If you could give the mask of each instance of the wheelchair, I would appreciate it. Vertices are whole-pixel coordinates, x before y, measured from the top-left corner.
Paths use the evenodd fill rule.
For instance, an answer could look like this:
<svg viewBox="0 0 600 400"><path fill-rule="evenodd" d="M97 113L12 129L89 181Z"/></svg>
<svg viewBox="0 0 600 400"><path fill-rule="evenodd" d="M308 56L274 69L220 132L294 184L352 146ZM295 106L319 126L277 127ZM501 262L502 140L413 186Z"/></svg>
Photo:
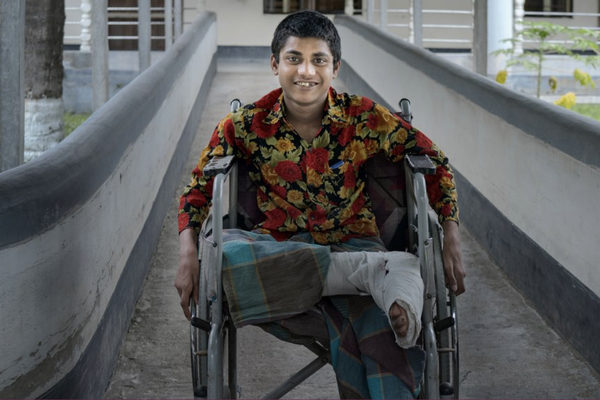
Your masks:
<svg viewBox="0 0 600 400"><path fill-rule="evenodd" d="M389 250L407 250L418 256L425 289L421 336L418 342L426 354L425 369L421 386L420 398L434 399L445 398L459 399L459 356L457 314L455 294L446 288L442 256L443 233L436 214L429 208L424 175L435 173L435 167L427 156L406 156L403 169L379 155L367 163L369 194L382 239ZM252 229L260 214L256 205L256 192L246 172L244 163L236 163L234 157L213 158L203 171L207 176L214 176L212 208L199 237L198 252L201 263L199 304L191 303L192 316L190 330L192 379L194 398L211 399L236 399L240 393L237 383L237 350L236 329L228 313L222 285L222 233L224 228ZM280 398L330 362L328 343L320 343L316 340L304 345L318 357L262 398L268 399ZM399 102L400 110L397 115L410 123L412 119L409 100L403 99ZM231 102L232 112L242 105L237 99ZM229 184L229 199L225 199L224 185L227 180Z"/></svg>

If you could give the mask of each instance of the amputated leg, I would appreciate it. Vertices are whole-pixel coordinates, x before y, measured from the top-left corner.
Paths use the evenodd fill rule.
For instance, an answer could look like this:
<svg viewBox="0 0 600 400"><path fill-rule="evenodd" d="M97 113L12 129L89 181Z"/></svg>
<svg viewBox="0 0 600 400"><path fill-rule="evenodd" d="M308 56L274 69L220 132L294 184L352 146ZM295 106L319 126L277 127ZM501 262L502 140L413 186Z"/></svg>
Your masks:
<svg viewBox="0 0 600 400"><path fill-rule="evenodd" d="M323 295L358 294L368 294L372 296L375 302L386 314L396 336L396 343L402 347L410 347L414 345L419 335L421 328L420 322L423 304L423 294L424 286L421 278L418 258L410 253L398 252L342 252L331 254L331 262L323 293Z"/></svg>

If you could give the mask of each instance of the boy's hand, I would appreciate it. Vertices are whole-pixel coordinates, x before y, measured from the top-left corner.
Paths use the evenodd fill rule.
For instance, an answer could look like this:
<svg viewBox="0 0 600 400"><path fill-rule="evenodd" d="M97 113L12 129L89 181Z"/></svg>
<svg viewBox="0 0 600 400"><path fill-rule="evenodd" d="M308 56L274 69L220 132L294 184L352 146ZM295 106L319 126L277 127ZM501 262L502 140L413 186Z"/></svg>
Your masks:
<svg viewBox="0 0 600 400"><path fill-rule="evenodd" d="M458 295L459 295L465 292L465 285L464 280L466 273L462 261L460 236L457 223L453 221L446 221L442 224L444 233L443 254L444 268L447 286Z"/></svg>
<svg viewBox="0 0 600 400"><path fill-rule="evenodd" d="M193 298L196 304L199 302L199 273L200 267L196 248L197 236L196 232L192 229L181 231L180 238L180 257L178 269L174 284L180 296L180 304L187 319L191 320L190 305L190 298Z"/></svg>

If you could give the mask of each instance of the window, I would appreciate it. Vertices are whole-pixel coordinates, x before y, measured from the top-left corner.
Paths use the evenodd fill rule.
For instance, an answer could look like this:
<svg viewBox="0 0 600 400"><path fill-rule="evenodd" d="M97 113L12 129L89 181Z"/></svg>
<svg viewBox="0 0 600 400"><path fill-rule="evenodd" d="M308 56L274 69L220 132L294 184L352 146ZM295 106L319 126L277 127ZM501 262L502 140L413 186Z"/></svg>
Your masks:
<svg viewBox="0 0 600 400"><path fill-rule="evenodd" d="M138 0L108 0L108 20L109 50L137 50L138 43L137 38L138 30L137 23L138 17L137 12ZM151 40L151 48L153 51L165 49L165 45L164 40L155 37L165 37L164 13L159 9L165 6L165 0L151 0L151 35L156 38Z"/></svg>
<svg viewBox="0 0 600 400"><path fill-rule="evenodd" d="M285 14L303 10L315 10L325 14L340 14L344 13L345 4L345 0L263 0L263 9L264 13L273 14ZM360 14L362 10L362 0L353 0L354 10L354 14Z"/></svg>
<svg viewBox="0 0 600 400"><path fill-rule="evenodd" d="M524 7L526 12L538 12L549 13L547 14L543 14L531 15L537 17L565 17L564 15L560 15L556 16L551 14L552 12L569 13L573 11L573 0L526 0Z"/></svg>

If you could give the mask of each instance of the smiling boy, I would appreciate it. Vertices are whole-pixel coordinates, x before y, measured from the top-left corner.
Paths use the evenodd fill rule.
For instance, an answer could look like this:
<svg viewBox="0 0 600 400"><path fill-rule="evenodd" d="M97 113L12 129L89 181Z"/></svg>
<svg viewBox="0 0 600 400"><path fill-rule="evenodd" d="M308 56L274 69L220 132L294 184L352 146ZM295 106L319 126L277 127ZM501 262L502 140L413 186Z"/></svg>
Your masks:
<svg viewBox="0 0 600 400"><path fill-rule="evenodd" d="M286 120L303 139L310 143L321 129L321 121L323 117L323 107L326 102L332 81L337 75L341 61L335 59L327 43L321 39L309 37L303 38L291 36L285 42L279 53L271 56L271 66L273 73L277 76L284 94L286 110Z"/></svg>
<svg viewBox="0 0 600 400"><path fill-rule="evenodd" d="M281 88L229 115L220 122L192 174L192 180L181 197L179 216L180 262L175 283L184 313L188 319L190 296L198 301L198 263L196 245L200 227L206 216L212 193L212 179L202 175L202 169L212 157L232 154L247 164L250 176L258 188L257 203L265 218L250 232L232 230L224 233L224 271L234 277L224 283L236 327L257 323L275 323L305 312L319 303L331 335L351 325L353 341L360 342L361 338L377 337L382 339L361 347L361 371L367 370L363 384L346 380L343 356L332 348L341 395L348 397L410 398L417 395L423 358L413 347L420 330L423 285L419 275L416 257L402 252L387 252L380 239L366 188L365 162L381 152L394 162L400 162L406 154L428 154L436 166L436 174L427 182L430 204L438 214L444 230L444 266L448 285L458 294L464 291L464 269L461 262L457 199L452 172L442 151L424 135L396 117L388 110L365 97L337 93L330 87L341 67L341 44L337 31L329 19L316 12L302 11L288 16L277 26L272 43L271 69L278 78ZM361 303L361 319L371 322L359 327L346 306L357 296L326 297L370 293L369 303ZM260 285L253 289L243 274L257 274ZM368 377L371 370L379 371L379 383L373 384ZM238 297L240 290L246 293L261 292L269 295ZM397 379L384 379L380 371L390 371ZM257 260L248 266L239 260ZM380 353L392 357L394 361L389 363ZM373 387L386 387L382 393ZM261 304L268 297L268 308ZM278 277L272 289L268 285ZM249 312L257 309L270 311Z"/></svg>

